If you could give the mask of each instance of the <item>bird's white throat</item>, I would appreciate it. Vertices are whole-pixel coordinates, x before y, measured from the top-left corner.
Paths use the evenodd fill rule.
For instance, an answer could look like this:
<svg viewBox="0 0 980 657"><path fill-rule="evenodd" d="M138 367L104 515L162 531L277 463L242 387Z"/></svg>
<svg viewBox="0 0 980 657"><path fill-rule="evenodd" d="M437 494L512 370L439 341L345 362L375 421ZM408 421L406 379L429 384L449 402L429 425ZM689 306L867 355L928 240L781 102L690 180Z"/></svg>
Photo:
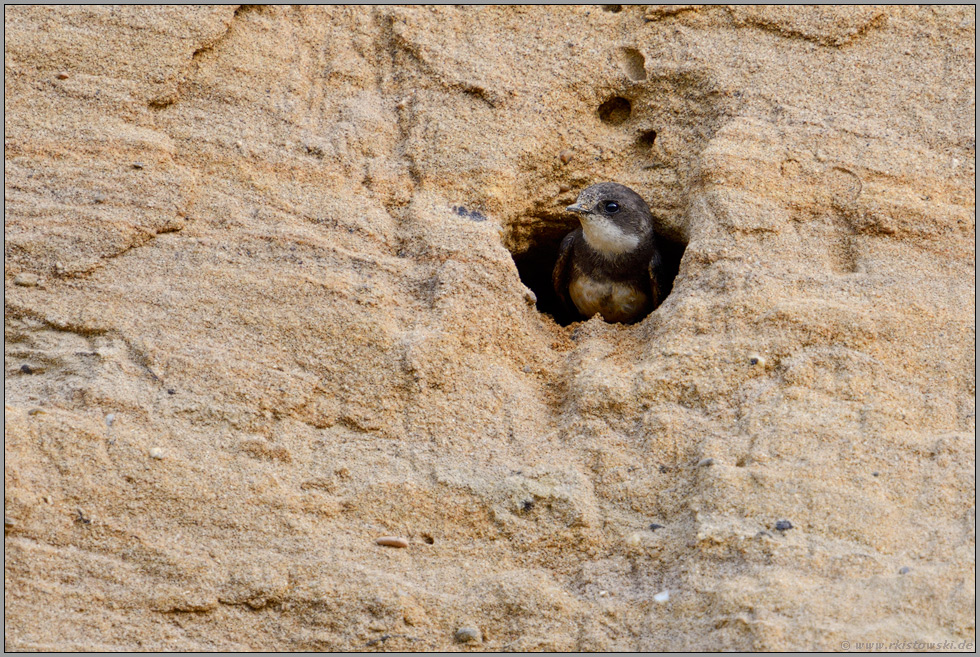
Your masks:
<svg viewBox="0 0 980 657"><path fill-rule="evenodd" d="M586 242L594 249L607 256L615 256L631 251L639 245L641 237L627 232L604 216L597 214L591 214L583 218L582 227Z"/></svg>

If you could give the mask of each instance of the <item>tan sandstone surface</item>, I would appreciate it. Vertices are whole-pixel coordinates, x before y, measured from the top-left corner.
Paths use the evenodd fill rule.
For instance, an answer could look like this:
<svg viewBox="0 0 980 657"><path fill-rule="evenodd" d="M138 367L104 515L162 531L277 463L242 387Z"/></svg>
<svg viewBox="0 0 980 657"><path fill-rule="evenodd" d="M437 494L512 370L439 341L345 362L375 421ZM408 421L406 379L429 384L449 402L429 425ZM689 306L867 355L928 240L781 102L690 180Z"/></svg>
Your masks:
<svg viewBox="0 0 980 657"><path fill-rule="evenodd" d="M15 650L835 650L865 642L972 642L975 638L975 11L974 7L680 7L5 7L5 648ZM631 186L649 201L662 234L686 246L672 292L659 309L637 325L554 322L524 284L551 268L556 240L576 223L564 209L588 185L609 179ZM408 548L377 545L381 536L404 537Z"/></svg>

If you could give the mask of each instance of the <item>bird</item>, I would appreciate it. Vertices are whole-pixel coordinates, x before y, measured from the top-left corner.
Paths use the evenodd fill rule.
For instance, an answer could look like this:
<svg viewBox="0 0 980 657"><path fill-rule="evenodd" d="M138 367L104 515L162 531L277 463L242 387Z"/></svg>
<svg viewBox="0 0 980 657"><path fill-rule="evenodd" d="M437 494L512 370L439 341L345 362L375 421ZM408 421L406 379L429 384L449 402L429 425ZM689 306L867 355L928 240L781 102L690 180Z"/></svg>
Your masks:
<svg viewBox="0 0 980 657"><path fill-rule="evenodd" d="M598 313L606 322L630 324L641 320L661 303L664 287L662 250L655 233L653 219L649 207L639 194L624 185L612 182L602 182L588 187L579 194L575 203L567 207L568 211L578 214L582 226L566 235L560 244L558 258L552 273L552 284L566 311L587 320Z"/></svg>

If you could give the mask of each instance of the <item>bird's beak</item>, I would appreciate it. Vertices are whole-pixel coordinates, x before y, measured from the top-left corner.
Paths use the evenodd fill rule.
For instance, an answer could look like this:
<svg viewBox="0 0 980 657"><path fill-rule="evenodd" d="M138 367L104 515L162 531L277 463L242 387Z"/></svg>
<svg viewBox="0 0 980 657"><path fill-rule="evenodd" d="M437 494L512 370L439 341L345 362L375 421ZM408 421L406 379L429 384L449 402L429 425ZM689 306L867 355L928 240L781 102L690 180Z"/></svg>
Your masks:
<svg viewBox="0 0 980 657"><path fill-rule="evenodd" d="M578 204L574 204L567 207L566 210L575 213L584 214L588 213L588 209Z"/></svg>

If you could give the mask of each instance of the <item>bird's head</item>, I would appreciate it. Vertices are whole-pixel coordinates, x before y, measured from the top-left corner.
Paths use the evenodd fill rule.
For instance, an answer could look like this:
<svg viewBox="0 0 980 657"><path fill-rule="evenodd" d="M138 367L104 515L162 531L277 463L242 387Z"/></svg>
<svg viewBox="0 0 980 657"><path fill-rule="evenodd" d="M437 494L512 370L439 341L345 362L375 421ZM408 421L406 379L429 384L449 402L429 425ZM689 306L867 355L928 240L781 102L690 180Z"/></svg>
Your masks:
<svg viewBox="0 0 980 657"><path fill-rule="evenodd" d="M609 257L614 257L633 250L653 231L653 221L648 205L638 194L626 186L617 183L607 182L593 185L580 192L575 204L568 206L567 211L578 213L586 241L592 248Z"/></svg>

